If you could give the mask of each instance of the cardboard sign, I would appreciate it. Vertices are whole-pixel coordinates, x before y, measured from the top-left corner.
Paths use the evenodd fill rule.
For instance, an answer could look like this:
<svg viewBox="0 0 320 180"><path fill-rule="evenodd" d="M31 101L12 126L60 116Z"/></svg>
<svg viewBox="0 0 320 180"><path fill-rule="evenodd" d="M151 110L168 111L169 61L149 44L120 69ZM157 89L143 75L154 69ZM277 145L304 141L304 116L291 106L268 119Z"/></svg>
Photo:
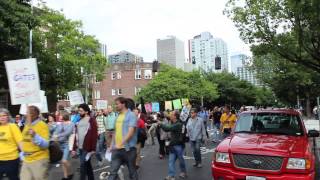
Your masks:
<svg viewBox="0 0 320 180"><path fill-rule="evenodd" d="M181 100L179 99L175 99L177 100L173 100L173 106L175 110L179 110L182 109Z"/></svg>
<svg viewBox="0 0 320 180"><path fill-rule="evenodd" d="M19 114L26 115L27 113L27 106L32 106L30 105L38 107L40 111L40 113L46 113L50 112L48 110L47 97L45 95L45 91L40 91L41 101L40 103L33 103L26 105L28 104L22 104L20 107Z"/></svg>
<svg viewBox="0 0 320 180"><path fill-rule="evenodd" d="M165 110L170 110L171 112L172 108L172 101L165 101Z"/></svg>
<svg viewBox="0 0 320 180"><path fill-rule="evenodd" d="M152 104L150 103L146 104L145 105L146 112L152 112Z"/></svg>
<svg viewBox="0 0 320 180"><path fill-rule="evenodd" d="M108 104L106 100L97 100L96 103L96 107L98 110L102 110L107 108L108 106Z"/></svg>
<svg viewBox="0 0 320 180"><path fill-rule="evenodd" d="M186 98L181 99L182 101L182 105L185 106L189 105L190 104L188 99Z"/></svg>
<svg viewBox="0 0 320 180"><path fill-rule="evenodd" d="M186 121L189 116L190 110L188 106L183 106L180 116L180 118L182 121Z"/></svg>
<svg viewBox="0 0 320 180"><path fill-rule="evenodd" d="M74 91L68 92L69 100L70 100L70 104L71 106L83 104L84 102L84 100L82 94L80 90L78 90Z"/></svg>
<svg viewBox="0 0 320 180"><path fill-rule="evenodd" d="M153 102L152 105L152 112L160 112L160 104L157 102Z"/></svg>
<svg viewBox="0 0 320 180"><path fill-rule="evenodd" d="M32 58L33 59L25 59L17 60L5 61L5 65L7 73L8 81L10 89L11 104L13 105L26 104L34 103L38 103L41 101L40 90L40 83L38 71L37 63L36 59Z"/></svg>

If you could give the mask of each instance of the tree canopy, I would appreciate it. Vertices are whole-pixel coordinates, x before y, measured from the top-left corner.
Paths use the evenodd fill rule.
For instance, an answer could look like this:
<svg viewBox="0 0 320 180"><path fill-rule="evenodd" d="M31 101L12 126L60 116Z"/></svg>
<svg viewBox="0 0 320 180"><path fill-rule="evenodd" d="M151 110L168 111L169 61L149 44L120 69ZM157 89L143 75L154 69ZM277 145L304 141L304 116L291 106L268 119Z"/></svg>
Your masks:
<svg viewBox="0 0 320 180"><path fill-rule="evenodd" d="M296 63L319 73L320 69L320 0L240 0L229 0L226 6L225 12L233 21L240 32L241 38L246 42L252 45L253 54L263 54L265 55L271 52L277 53L281 58L281 60L285 59L291 62Z"/></svg>
<svg viewBox="0 0 320 180"><path fill-rule="evenodd" d="M198 71L189 72L185 72L167 65L161 65L161 70L157 76L145 87L142 90L136 98L137 100L141 97L147 102L162 102L179 98L189 98L192 104L199 105L201 104L201 98L203 97L205 107L206 106L211 107L215 105L221 105L230 104L235 107L239 107L243 105L250 105L271 106L275 104L275 97L270 89L263 87L257 87L246 81L241 80L233 75L226 72L220 73L206 73L202 74Z"/></svg>
<svg viewBox="0 0 320 180"><path fill-rule="evenodd" d="M68 91L78 89L82 90L85 86L84 79L88 77L93 78L102 79L106 64L106 60L99 51L99 41L93 36L85 34L82 29L82 25L81 21L75 21L66 18L62 12L53 10L47 7L43 4L40 4L40 7L34 7L32 15L30 6L28 0L22 1L9 0L7 1L0 1L0 51L1 67L4 67L3 62L7 60L20 59L28 58L29 29L33 28L33 52L32 56L37 59L39 72L41 83L41 88L45 91L48 98L49 108L53 109L57 101L57 97L65 97ZM4 88L7 88L7 83L5 71L3 70L0 75Z"/></svg>
<svg viewBox="0 0 320 180"><path fill-rule="evenodd" d="M161 64L160 73L145 87L144 87L136 98L144 97L145 102L163 102L168 100L172 100L180 98L188 98L194 103L200 104L202 96L206 102L212 102L218 97L218 93L216 85L205 80L198 71L189 72L185 72L179 69L177 69L167 65Z"/></svg>
<svg viewBox="0 0 320 180"><path fill-rule="evenodd" d="M264 87L257 87L246 81L240 79L232 74L226 72L221 73L208 73L205 78L212 83L217 84L219 94L219 98L214 102L219 105L230 104L233 106L239 107L243 105L254 105L267 106L274 105L275 99L271 90Z"/></svg>

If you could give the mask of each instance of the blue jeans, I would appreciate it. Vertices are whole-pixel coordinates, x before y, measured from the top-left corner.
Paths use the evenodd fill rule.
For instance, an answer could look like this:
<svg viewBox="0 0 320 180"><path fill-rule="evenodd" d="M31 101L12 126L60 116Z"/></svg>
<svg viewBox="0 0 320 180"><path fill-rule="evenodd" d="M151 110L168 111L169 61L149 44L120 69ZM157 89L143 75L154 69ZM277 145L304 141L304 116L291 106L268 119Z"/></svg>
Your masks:
<svg viewBox="0 0 320 180"><path fill-rule="evenodd" d="M180 170L182 173L186 173L186 170L185 161L183 157L184 151L184 145L175 145L170 147L169 160L169 171L168 175L172 177L174 177L176 173L175 163L178 158L179 160L179 164Z"/></svg>
<svg viewBox="0 0 320 180"><path fill-rule="evenodd" d="M92 167L91 162L91 157L87 162L85 158L88 152L87 152L84 150L80 149L79 151L80 167L80 180L86 180L86 177L88 177L88 180L94 180L94 176Z"/></svg>
<svg viewBox="0 0 320 180"><path fill-rule="evenodd" d="M103 154L104 154L106 149L105 148L105 132L100 134L99 134L96 147L96 157L98 161L102 161L103 159L102 160Z"/></svg>
<svg viewBox="0 0 320 180"><path fill-rule="evenodd" d="M200 148L201 140L197 140L195 141L190 141L191 149L192 149L196 164L201 164L201 153Z"/></svg>

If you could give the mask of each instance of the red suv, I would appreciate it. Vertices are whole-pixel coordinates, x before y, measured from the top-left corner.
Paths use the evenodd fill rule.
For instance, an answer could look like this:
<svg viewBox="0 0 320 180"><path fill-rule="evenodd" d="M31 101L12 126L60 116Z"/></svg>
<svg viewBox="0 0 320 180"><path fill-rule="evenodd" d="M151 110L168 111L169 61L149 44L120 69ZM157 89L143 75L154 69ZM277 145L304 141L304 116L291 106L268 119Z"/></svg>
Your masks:
<svg viewBox="0 0 320 180"><path fill-rule="evenodd" d="M212 168L212 173L214 180L315 180L315 158L313 148L313 142L311 137L315 137L319 136L319 132L314 130L306 131L304 124L298 112L293 110L265 110L263 111L251 111L243 112L239 117L231 135L222 141L217 147L213 155Z"/></svg>

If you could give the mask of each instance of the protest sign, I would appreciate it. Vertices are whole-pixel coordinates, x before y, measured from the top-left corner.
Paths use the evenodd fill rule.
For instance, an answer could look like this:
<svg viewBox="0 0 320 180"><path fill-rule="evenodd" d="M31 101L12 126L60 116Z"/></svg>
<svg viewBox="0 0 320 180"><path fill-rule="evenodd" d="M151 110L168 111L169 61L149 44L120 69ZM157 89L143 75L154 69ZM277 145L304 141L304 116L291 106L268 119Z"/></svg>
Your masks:
<svg viewBox="0 0 320 180"><path fill-rule="evenodd" d="M184 105L181 112L180 117L180 118L182 121L186 121L189 116L190 110L190 108L189 107Z"/></svg>
<svg viewBox="0 0 320 180"><path fill-rule="evenodd" d="M182 109L181 100L179 99L175 99L177 100L173 100L173 106L175 110Z"/></svg>
<svg viewBox="0 0 320 180"><path fill-rule="evenodd" d="M181 99L182 101L182 105L185 106L189 105L189 100L186 98Z"/></svg>
<svg viewBox="0 0 320 180"><path fill-rule="evenodd" d="M170 110L171 112L172 108L172 101L165 101L165 110Z"/></svg>
<svg viewBox="0 0 320 180"><path fill-rule="evenodd" d="M82 104L84 103L84 100L82 94L80 90L78 90L74 91L68 92L69 99L70 101L70 105L72 106Z"/></svg>
<svg viewBox="0 0 320 180"><path fill-rule="evenodd" d="M152 112L160 112L160 104L157 102L153 102L152 105Z"/></svg>
<svg viewBox="0 0 320 180"><path fill-rule="evenodd" d="M107 108L108 104L106 100L97 100L96 103L96 107L98 110L102 110Z"/></svg>
<svg viewBox="0 0 320 180"><path fill-rule="evenodd" d="M40 83L38 71L37 63L36 59L32 58L33 59L25 59L17 60L5 61L5 64L10 91L11 103L12 105L27 104L34 103L38 103L41 101L40 90Z"/></svg>
<svg viewBox="0 0 320 180"><path fill-rule="evenodd" d="M145 103L145 108L147 112L152 112L152 104L151 103L147 103L146 105Z"/></svg>
<svg viewBox="0 0 320 180"><path fill-rule="evenodd" d="M22 104L20 107L19 114L25 115L26 113L27 115L27 106L35 106L39 108L41 114L42 113L46 113L50 112L48 110L47 97L45 95L45 91L42 91L41 89L40 93L41 99L40 97L41 102L39 103Z"/></svg>

